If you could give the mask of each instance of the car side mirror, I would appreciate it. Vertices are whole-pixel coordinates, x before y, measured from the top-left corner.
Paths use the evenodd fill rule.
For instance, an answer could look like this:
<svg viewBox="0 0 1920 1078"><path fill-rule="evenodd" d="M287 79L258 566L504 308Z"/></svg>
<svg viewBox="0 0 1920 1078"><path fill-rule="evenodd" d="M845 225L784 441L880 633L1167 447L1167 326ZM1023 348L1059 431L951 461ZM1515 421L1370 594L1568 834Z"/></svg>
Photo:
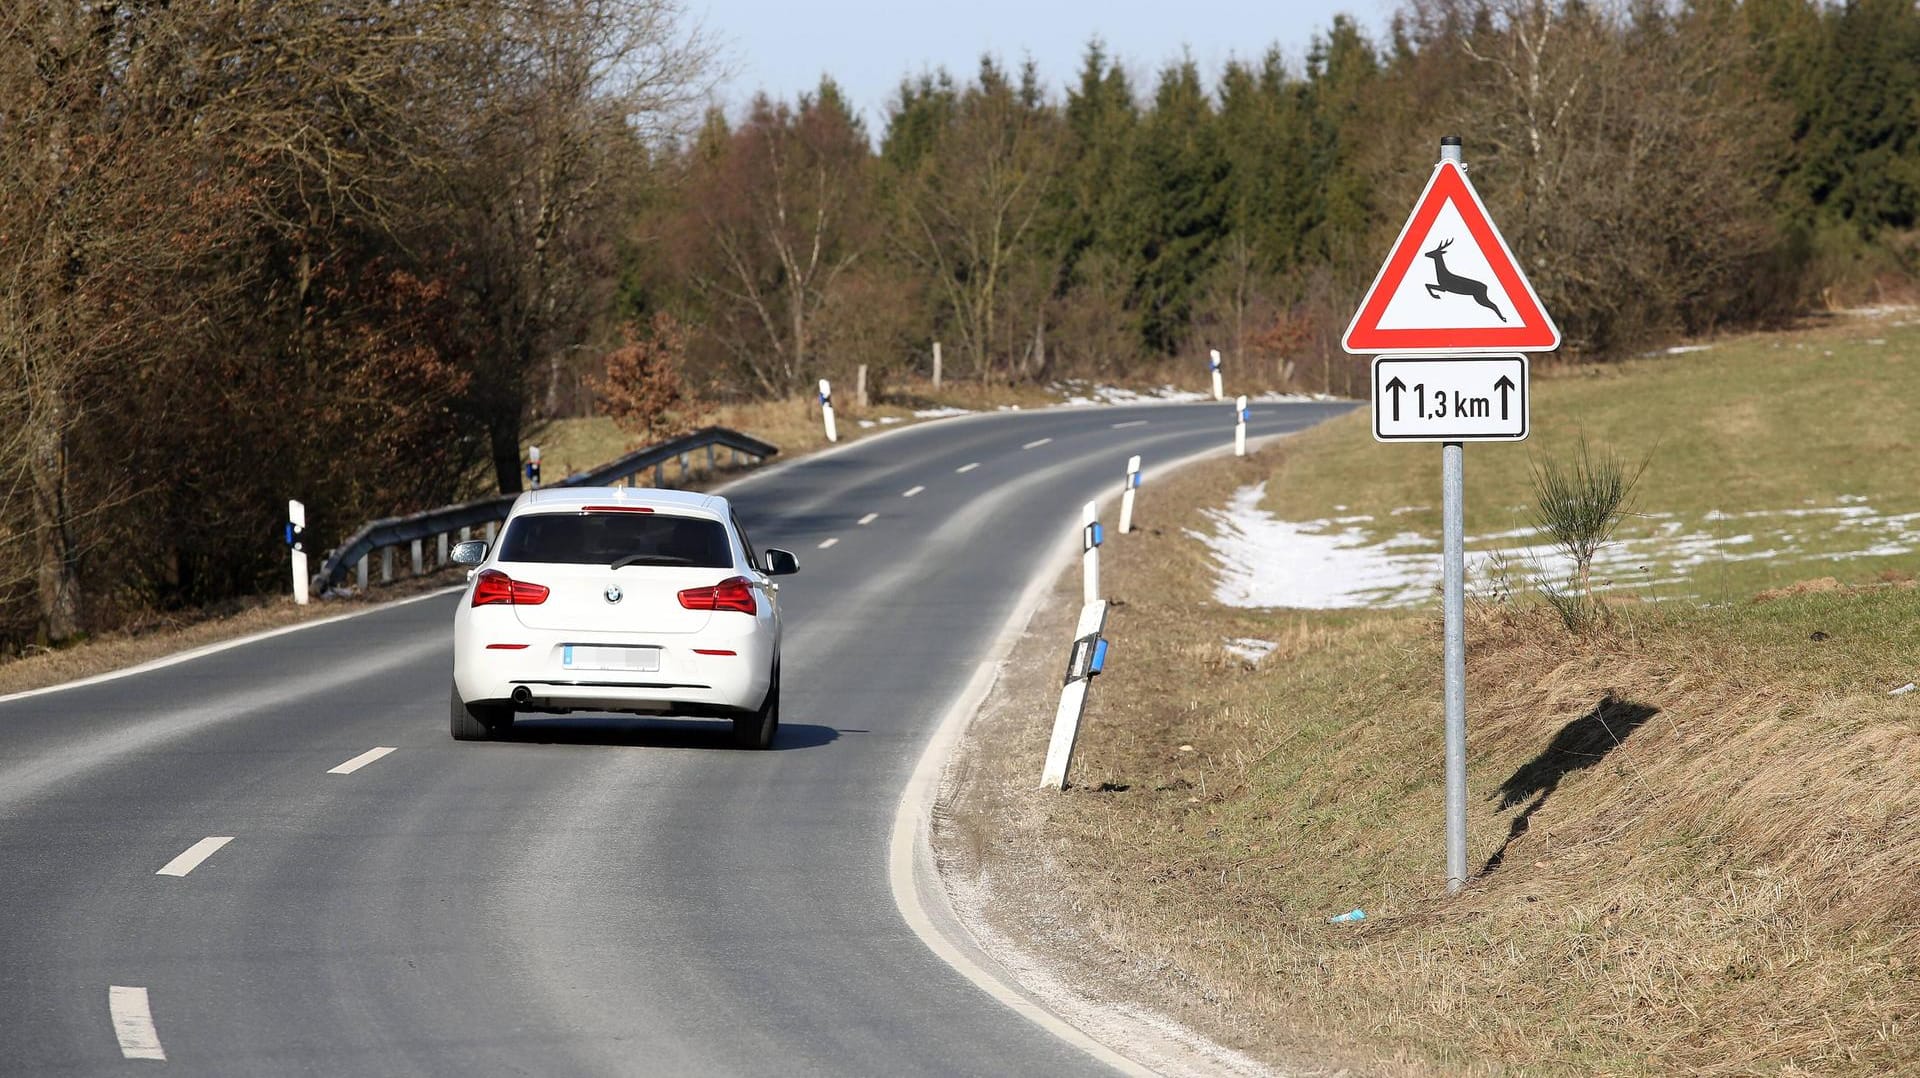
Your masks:
<svg viewBox="0 0 1920 1078"><path fill-rule="evenodd" d="M790 551L770 547L764 552L768 575L773 576L791 575L799 572L799 565L796 556Z"/></svg>
<svg viewBox="0 0 1920 1078"><path fill-rule="evenodd" d="M449 559L453 564L465 566L476 566L484 562L488 551L487 543L482 540L470 540L461 542L453 546L450 552Z"/></svg>

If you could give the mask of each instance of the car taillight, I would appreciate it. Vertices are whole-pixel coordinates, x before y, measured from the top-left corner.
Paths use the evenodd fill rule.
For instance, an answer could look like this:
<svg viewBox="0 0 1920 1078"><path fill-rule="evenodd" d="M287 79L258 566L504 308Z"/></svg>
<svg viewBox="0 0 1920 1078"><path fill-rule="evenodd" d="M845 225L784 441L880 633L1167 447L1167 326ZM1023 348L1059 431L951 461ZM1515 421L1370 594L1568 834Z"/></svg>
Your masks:
<svg viewBox="0 0 1920 1078"><path fill-rule="evenodd" d="M745 577L732 577L712 586L683 590L678 593L679 602L684 608L692 610L732 611L750 614L756 613L757 608L752 588Z"/></svg>
<svg viewBox="0 0 1920 1078"><path fill-rule="evenodd" d="M492 568L479 573L476 579L471 605L476 607L484 605L539 605L547 599L551 591L548 587L523 581L516 581L503 572Z"/></svg>

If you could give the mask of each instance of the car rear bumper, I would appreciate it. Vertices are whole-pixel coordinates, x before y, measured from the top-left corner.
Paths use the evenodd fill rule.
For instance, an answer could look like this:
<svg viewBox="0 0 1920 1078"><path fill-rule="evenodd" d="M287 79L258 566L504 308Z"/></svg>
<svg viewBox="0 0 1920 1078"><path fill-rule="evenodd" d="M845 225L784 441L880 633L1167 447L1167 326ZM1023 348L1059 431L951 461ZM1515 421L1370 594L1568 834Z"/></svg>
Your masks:
<svg viewBox="0 0 1920 1078"><path fill-rule="evenodd" d="M553 712L584 711L608 711L698 717L725 717L755 710L764 698L764 686L757 699L711 686L665 682L635 683L586 680L572 681L524 680L514 682L505 699L518 710ZM517 699L513 690L526 689L526 699Z"/></svg>
<svg viewBox="0 0 1920 1078"><path fill-rule="evenodd" d="M749 619L742 618L741 633L723 638L712 632L686 635L516 633L506 639L526 645L512 650L486 646L503 635L456 631L453 681L462 699L470 704L509 703L521 711L606 711L680 715L714 715L756 710L764 701L770 682L776 644ZM569 645L577 649L586 645L659 648L657 671L583 669L566 665Z"/></svg>

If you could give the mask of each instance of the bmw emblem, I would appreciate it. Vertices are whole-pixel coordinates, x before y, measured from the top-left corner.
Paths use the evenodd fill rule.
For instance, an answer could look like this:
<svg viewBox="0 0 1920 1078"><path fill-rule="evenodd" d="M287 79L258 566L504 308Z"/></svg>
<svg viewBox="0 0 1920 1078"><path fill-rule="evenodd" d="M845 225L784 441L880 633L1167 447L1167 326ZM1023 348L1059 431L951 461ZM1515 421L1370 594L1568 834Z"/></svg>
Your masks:
<svg viewBox="0 0 1920 1078"><path fill-rule="evenodd" d="M623 597L622 589L617 585L608 585L604 592L604 596L607 602L612 603L619 603Z"/></svg>

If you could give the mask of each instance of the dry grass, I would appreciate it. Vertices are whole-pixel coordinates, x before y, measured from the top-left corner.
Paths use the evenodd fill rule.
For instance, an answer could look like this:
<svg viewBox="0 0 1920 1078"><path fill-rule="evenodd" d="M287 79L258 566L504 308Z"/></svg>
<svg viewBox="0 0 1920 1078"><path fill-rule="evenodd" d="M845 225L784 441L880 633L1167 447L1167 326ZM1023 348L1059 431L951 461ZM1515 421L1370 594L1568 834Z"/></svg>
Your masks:
<svg viewBox="0 0 1920 1078"><path fill-rule="evenodd" d="M1111 671L1095 687L1069 792L1034 790L1077 581L1063 581L1058 606L1019 650L1042 658L1011 669L977 730L942 837L944 857L1014 911L1002 927L1039 946L1066 924L1134 975L1108 987L1121 996L1149 994L1232 1043L1279 1062L1329 1058L1376 1073L1920 1073L1920 695L1887 695L1920 672L1920 592L1899 586L1809 591L1711 608L1624 604L1609 631L1573 637L1540 605L1478 607L1470 623L1470 848L1477 879L1458 899L1444 895L1438 629L1432 615L1231 610L1212 602L1206 549L1180 532L1239 487L1284 465L1274 460L1202 464L1141 507L1156 531L1111 541L1102 580L1123 604L1110 615ZM1257 666L1227 654L1222 640L1245 635L1278 644ZM1060 890L999 887L1039 870ZM1324 918L1360 906L1364 925L1328 925Z"/></svg>

